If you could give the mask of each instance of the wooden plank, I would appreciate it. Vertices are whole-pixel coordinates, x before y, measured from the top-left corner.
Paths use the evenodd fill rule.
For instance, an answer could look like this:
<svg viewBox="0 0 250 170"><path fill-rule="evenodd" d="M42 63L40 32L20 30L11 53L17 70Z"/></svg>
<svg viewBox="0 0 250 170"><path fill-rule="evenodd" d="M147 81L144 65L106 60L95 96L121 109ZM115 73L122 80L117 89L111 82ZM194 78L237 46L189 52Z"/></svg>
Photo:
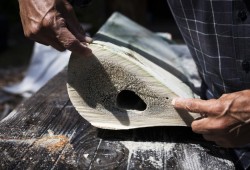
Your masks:
<svg viewBox="0 0 250 170"><path fill-rule="evenodd" d="M14 112L0 123L0 169L186 169L187 167L191 169L198 169L202 168L207 169L213 168L216 169L235 169L232 155L230 155L230 151L217 147L212 143L204 141L201 136L194 134L189 128L167 127L144 128L133 130L124 130L116 131L99 129L92 126L77 113L72 105L69 101L66 91L65 83L66 73L62 72L31 98L24 103Z"/></svg>
<svg viewBox="0 0 250 170"><path fill-rule="evenodd" d="M0 128L0 137L3 135L8 136L6 135L13 136L23 136L22 132L29 130L29 133L25 133L30 135L25 137L34 137L39 136L46 132L46 129L43 128L49 126L51 118L58 116L61 112L61 111L66 105L69 101L67 94L65 90L65 79L66 73L62 72L46 86L40 90L40 92L36 94L31 98L22 104L7 117L1 121ZM62 83L59 87L57 82Z"/></svg>
<svg viewBox="0 0 250 170"><path fill-rule="evenodd" d="M97 134L96 129L83 119L75 110L69 101L66 89L66 83L65 78L66 71L64 71L55 78L30 99L23 104L13 113L2 121L0 125L0 156L5 159L0 159L0 167L6 169L25 169L29 168L54 169L58 169L62 168L66 169L71 168L88 168L91 162L92 155L96 149L100 139L96 137ZM88 154L88 158L83 157L84 154Z"/></svg>
<svg viewBox="0 0 250 170"><path fill-rule="evenodd" d="M126 48L122 48L114 44L101 42L95 42L89 46L92 50L92 56L78 56L72 55L69 62L68 71L68 91L70 99L78 112L93 125L100 128L111 129L127 129L154 126L190 126L191 122L200 115L189 113L181 113L172 107L171 101L178 96L191 98L195 96L191 89L181 80L162 68L146 59L142 56Z"/></svg>
<svg viewBox="0 0 250 170"><path fill-rule="evenodd" d="M171 104L172 99L178 96L188 98L192 98L196 97L196 92L193 85L189 81L190 76L181 64L181 58L176 55L170 48L168 43L153 33L118 13L114 13L93 38L96 39L88 46L92 51L92 55L87 57L85 56L77 56L73 54L70 59L68 69L68 91L70 99L78 112L93 125L100 128L113 129L127 129L154 126L190 126L191 122L200 115L189 113L181 113L173 108ZM194 68L194 72L198 71Z"/></svg>
<svg viewBox="0 0 250 170"><path fill-rule="evenodd" d="M169 48L169 44L165 41L150 31L143 27L121 14L116 12L114 13L95 35L94 39L107 42L111 42L115 44L132 50L140 54L149 60L154 63L178 77L185 82L189 82L187 79L185 70L183 70L180 60L176 54Z"/></svg>
<svg viewBox="0 0 250 170"><path fill-rule="evenodd" d="M184 169L236 169L233 161L234 159L233 155L231 155L231 151L218 147L213 143L205 141L202 136L193 133L190 128L184 127L155 127L153 128L144 128L132 130L122 130L118 131L106 130L99 130L99 136L104 144L118 142L122 144L128 151L127 164L126 169L177 169L175 170ZM101 160L97 155L95 160ZM121 167L124 168L124 165Z"/></svg>

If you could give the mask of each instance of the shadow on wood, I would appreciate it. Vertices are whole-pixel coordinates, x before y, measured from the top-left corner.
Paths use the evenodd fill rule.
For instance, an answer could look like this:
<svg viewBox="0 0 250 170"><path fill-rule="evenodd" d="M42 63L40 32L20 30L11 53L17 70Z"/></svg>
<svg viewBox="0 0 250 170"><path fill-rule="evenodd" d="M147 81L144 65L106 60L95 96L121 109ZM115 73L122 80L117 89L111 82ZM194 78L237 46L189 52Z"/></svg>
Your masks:
<svg viewBox="0 0 250 170"><path fill-rule="evenodd" d="M73 65L71 64L68 66L71 68L72 72L69 73L68 80L69 85L79 94L83 102L74 100L72 101L77 103L74 104L80 107L81 112L85 112L91 114L97 118L95 119L101 119L98 114L96 116L95 111L83 107L89 107L98 110L102 109L102 112L106 110L114 115L114 116L121 124L125 126L129 126L130 122L127 111L115 105L116 101L117 94L119 93L117 87L115 87L113 82L110 77L110 74L107 73L107 69L105 69L103 63L102 65L95 55L88 57L83 57L75 56L71 58L71 63L75 63ZM69 92L71 95L71 88ZM104 122L105 120L99 120Z"/></svg>

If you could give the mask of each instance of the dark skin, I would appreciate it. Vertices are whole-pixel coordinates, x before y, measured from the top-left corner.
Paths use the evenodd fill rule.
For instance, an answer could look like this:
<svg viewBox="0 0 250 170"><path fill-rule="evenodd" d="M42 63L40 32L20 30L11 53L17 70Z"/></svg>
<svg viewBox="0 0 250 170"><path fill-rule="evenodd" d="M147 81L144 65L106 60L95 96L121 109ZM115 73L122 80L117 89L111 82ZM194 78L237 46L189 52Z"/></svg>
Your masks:
<svg viewBox="0 0 250 170"><path fill-rule="evenodd" d="M176 109L181 109L186 110L190 112L202 114L207 115L204 118L193 121L191 126L193 131L199 134L202 134L205 139L216 143L221 146L229 148L240 147L250 143L250 136L249 138L250 130L250 90L246 90L222 95L219 99L204 100L198 99L190 99L178 98L174 99L172 103Z"/></svg>
<svg viewBox="0 0 250 170"><path fill-rule="evenodd" d="M243 146L250 143L249 133L250 135L250 90L245 90L243 91L237 92L224 95L218 99L207 100L178 98L173 100L173 104L176 109L181 109L200 114L206 114L208 117L193 121L192 126L193 131L203 135L206 140L213 141L219 145L225 147L236 147ZM72 6L65 0L19 0L20 13L25 35L30 38L38 42L46 45L50 45L59 51L63 51L67 49L79 55L87 55L91 54L91 50L88 47L88 43L92 42L92 39L84 35L84 31L80 25L76 17Z"/></svg>
<svg viewBox="0 0 250 170"><path fill-rule="evenodd" d="M86 46L93 40L89 37L86 37L83 29L78 21L76 16L72 7L67 0L19 0L20 14L25 36L26 36L33 40L45 45L50 45L59 51L63 51L67 49L77 54L82 55L87 55L91 53L91 50Z"/></svg>

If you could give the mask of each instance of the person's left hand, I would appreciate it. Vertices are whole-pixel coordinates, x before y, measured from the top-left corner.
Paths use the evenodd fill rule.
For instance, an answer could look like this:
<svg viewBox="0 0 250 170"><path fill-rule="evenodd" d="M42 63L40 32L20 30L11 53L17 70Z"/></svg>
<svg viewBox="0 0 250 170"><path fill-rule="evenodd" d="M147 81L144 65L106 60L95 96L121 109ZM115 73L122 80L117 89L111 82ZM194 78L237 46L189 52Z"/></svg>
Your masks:
<svg viewBox="0 0 250 170"><path fill-rule="evenodd" d="M250 90L241 91L222 95L219 99L204 100L198 99L191 99L177 98L172 101L172 103L176 109L182 109L186 110L190 112L199 113L206 116L196 120L192 122L192 130L197 133L202 134L205 139L209 141L213 141L217 144L224 147L236 147L243 146L250 143Z"/></svg>

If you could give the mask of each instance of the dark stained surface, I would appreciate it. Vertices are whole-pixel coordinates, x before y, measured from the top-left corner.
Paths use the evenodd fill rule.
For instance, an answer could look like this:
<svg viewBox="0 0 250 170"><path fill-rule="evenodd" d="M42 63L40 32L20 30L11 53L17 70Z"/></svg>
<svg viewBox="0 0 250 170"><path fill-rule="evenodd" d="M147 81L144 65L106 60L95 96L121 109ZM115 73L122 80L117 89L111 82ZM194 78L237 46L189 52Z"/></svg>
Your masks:
<svg viewBox="0 0 250 170"><path fill-rule="evenodd" d="M0 169L169 169L173 170L188 169L236 169L234 162L233 156L230 151L218 147L212 143L204 141L201 136L193 133L190 128L182 127L166 127L144 128L131 130L117 131L99 129L92 126L77 113L69 100L66 89L66 71L65 70L53 79L35 95L22 104L6 118L0 122Z"/></svg>

